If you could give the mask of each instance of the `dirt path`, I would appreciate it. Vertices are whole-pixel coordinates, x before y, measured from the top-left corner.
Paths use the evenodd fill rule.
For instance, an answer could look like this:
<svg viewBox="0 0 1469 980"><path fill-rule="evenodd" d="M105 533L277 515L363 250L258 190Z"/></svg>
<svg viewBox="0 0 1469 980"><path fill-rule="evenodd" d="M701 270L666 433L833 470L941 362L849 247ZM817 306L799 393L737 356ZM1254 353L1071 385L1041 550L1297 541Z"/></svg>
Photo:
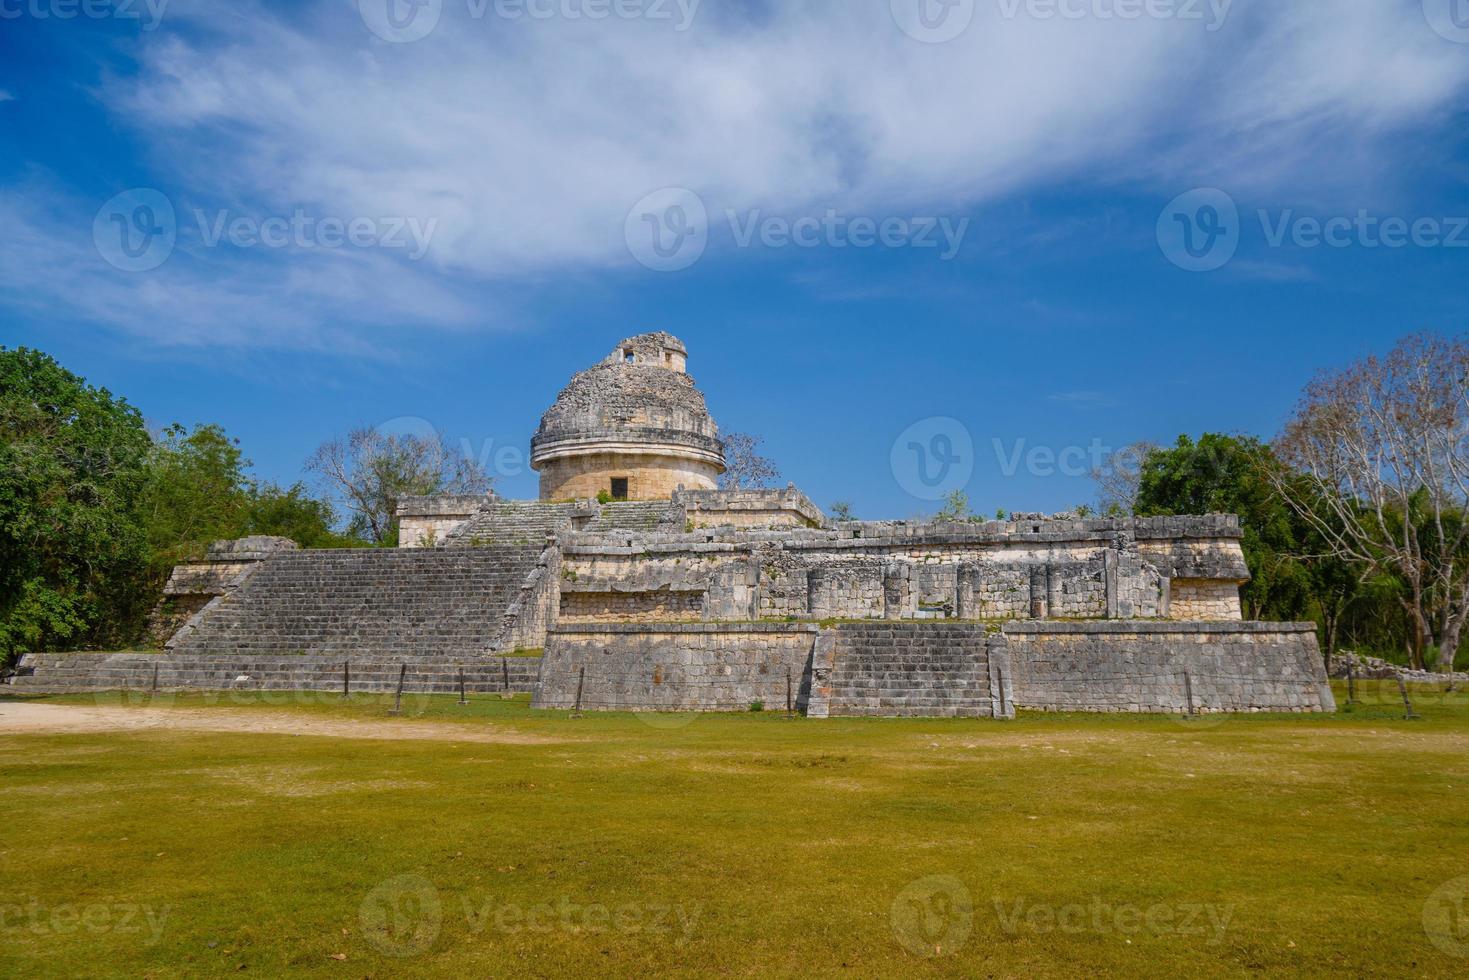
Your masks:
<svg viewBox="0 0 1469 980"><path fill-rule="evenodd" d="M391 719L372 720L321 718L297 712L240 710L221 708L200 710L39 704L0 702L0 734L71 734L105 732L185 731L190 732L284 734L374 740L431 740L480 743L547 744L563 741L490 726L491 722L480 726Z"/></svg>

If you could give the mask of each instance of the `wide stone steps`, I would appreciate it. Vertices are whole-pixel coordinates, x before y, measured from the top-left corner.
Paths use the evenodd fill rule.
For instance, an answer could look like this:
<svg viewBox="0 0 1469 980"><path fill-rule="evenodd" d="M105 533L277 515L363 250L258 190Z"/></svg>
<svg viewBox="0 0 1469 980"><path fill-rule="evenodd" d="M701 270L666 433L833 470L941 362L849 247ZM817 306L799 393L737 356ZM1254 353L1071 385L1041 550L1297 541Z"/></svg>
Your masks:
<svg viewBox="0 0 1469 980"><path fill-rule="evenodd" d="M848 624L837 627L829 694L830 715L987 717L1004 716L1008 709L996 699L990 661L990 634L982 624Z"/></svg>
<svg viewBox="0 0 1469 980"><path fill-rule="evenodd" d="M280 654L284 655L347 654L369 657L473 657L485 654L501 632L505 614L540 559L542 542L532 547L502 546L449 551L437 549L314 551L284 553L264 561L238 590L222 599L190 633L183 634L173 648L178 655Z"/></svg>

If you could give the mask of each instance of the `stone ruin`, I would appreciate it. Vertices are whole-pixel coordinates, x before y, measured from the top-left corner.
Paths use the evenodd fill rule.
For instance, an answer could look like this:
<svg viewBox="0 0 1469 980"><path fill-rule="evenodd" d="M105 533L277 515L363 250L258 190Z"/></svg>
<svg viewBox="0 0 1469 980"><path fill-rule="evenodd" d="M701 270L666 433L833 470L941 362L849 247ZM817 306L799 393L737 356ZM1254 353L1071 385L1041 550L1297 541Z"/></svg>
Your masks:
<svg viewBox="0 0 1469 980"><path fill-rule="evenodd" d="M154 622L167 654L29 655L12 683L46 690L158 685L335 690L348 672L357 690L390 690L406 665L408 690L425 692L488 691L532 693L535 707L661 711L793 709L814 717L848 715L1012 717L1017 707L1043 710L1195 713L1335 710L1312 625L1242 622L1238 587L1249 580L1237 517L1226 516L1100 519L1026 514L987 523L832 521L799 490L716 490L725 465L714 424L687 370L687 351L677 339L659 332L629 339L563 390L532 441L532 465L541 472L541 500L511 502L493 496L410 498L398 504L401 548L304 551L279 538L220 542L203 561L175 568Z"/></svg>

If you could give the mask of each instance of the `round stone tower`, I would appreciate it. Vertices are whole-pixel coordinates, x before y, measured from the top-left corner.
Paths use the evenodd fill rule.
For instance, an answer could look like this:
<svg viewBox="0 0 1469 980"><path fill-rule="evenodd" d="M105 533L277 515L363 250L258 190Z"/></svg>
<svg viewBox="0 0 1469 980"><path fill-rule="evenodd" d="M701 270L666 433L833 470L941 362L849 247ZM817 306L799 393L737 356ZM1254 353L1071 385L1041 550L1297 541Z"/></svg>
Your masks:
<svg viewBox="0 0 1469 980"><path fill-rule="evenodd" d="M617 500L667 500L680 485L688 489L713 489L726 467L716 427L708 412L704 398L686 372L687 352L681 340L661 331L624 340L604 361L575 375L543 417L531 444L531 466L540 473L541 500L593 499L604 492Z"/></svg>

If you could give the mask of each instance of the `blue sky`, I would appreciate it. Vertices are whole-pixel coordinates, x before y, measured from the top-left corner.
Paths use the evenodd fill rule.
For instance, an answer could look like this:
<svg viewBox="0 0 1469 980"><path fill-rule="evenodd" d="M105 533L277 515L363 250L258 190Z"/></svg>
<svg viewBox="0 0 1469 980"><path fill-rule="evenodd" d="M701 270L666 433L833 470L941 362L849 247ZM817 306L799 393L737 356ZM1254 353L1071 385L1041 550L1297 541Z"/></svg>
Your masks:
<svg viewBox="0 0 1469 980"><path fill-rule="evenodd" d="M390 0L324 0L286 4L119 1L0 0L0 221L10 233L0 260L0 344L36 346L138 405L152 423L218 421L237 437L262 476L290 483L316 444L357 424L432 425L497 468L502 494L535 495L523 452L539 416L567 378L632 333L668 329L688 343L692 369L723 429L761 433L783 473L823 505L847 498L862 517L907 517L936 507L927 497L962 484L978 509L1060 510L1093 497L1085 462L1096 449L1217 430L1273 435L1310 374L1384 347L1409 330L1463 331L1469 266L1469 0L1340 0L1334 3L1160 0L1134 19L1120 0L954 0L840 0L783 4L631 0L599 19L597 0ZM914 481L913 443L965 456L936 490Z"/></svg>

